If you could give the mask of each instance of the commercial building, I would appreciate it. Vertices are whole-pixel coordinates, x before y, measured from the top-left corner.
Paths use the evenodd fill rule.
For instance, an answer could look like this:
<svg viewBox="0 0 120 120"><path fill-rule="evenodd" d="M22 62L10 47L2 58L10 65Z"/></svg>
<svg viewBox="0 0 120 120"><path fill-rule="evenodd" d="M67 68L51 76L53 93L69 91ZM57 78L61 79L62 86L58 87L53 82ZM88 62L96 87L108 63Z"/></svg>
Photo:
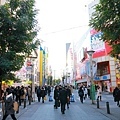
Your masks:
<svg viewBox="0 0 120 120"><path fill-rule="evenodd" d="M91 49L92 48L95 52L93 55L93 69L94 83L99 85L103 91L105 91L112 92L113 90L117 85L120 86L120 61L117 59L111 57L110 54L109 54L112 49L109 45L101 40L100 41L102 33L97 31L93 29L95 28L90 28L88 34L87 32L82 36L86 36L86 39L85 37L78 43L79 49L76 49L77 57L77 64L78 64L76 68L76 82L77 84L82 83L84 83L88 85L90 84L90 65L89 58L87 54L87 50ZM93 12L93 6L99 2L99 0L94 0L93 2L88 5L88 10L89 18L90 18ZM75 48L77 48L76 46Z"/></svg>

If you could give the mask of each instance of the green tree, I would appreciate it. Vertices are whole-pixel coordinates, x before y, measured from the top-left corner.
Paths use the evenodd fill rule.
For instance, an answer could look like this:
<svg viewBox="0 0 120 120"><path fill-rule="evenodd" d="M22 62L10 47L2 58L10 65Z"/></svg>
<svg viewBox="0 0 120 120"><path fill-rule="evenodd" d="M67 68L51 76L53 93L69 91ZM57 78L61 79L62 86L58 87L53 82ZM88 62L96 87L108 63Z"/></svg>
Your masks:
<svg viewBox="0 0 120 120"><path fill-rule="evenodd" d="M120 52L120 1L118 0L100 0L99 4L96 5L92 8L95 10L92 15L91 19L89 23L90 26L98 31L99 31L103 32L102 39L104 41L109 43L109 45L111 45L113 50L111 51L111 55L114 56L117 54L117 56Z"/></svg>
<svg viewBox="0 0 120 120"><path fill-rule="evenodd" d="M56 82L57 85L59 85L61 81L60 79L57 79Z"/></svg>
<svg viewBox="0 0 120 120"><path fill-rule="evenodd" d="M35 0L8 0L5 4L0 6L0 89L2 80L5 80L14 78L14 71L15 71L19 70L22 66L26 57L28 57L29 54L31 54L32 50L36 49L36 48L39 43L37 37L36 38L38 30L37 25L37 21L36 19L37 11L35 8ZM1 90L0 92L1 94Z"/></svg>

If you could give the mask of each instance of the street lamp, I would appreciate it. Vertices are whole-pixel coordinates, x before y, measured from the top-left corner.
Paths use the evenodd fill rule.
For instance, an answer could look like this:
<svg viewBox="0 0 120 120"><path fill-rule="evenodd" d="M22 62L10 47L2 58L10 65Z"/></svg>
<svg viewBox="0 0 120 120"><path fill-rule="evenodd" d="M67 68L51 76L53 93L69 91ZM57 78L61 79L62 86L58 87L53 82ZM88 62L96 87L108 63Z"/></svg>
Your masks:
<svg viewBox="0 0 120 120"><path fill-rule="evenodd" d="M35 100L35 87L34 74L34 66L35 68L34 63L35 59L37 59L36 55L35 57L31 56L29 56L31 63L32 61L31 72L31 76L32 86L31 84L32 92L32 98L34 102Z"/></svg>
<svg viewBox="0 0 120 120"><path fill-rule="evenodd" d="M93 67L92 60L92 56L95 51L91 49L92 50L87 51L87 52L90 57L90 68L91 78L90 83L91 81L91 87L90 92L91 90L91 96L92 104L94 104L95 96L95 87L93 79Z"/></svg>

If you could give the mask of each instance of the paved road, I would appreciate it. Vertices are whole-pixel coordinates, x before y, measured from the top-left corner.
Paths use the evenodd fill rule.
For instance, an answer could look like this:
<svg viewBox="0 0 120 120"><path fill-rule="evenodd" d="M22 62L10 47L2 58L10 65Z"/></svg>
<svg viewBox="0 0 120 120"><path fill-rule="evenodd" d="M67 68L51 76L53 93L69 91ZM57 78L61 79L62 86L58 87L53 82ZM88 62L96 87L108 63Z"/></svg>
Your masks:
<svg viewBox="0 0 120 120"><path fill-rule="evenodd" d="M71 102L70 107L70 109L66 109L65 114L61 114L60 108L56 109L54 109L53 104L54 106L54 101L52 102L48 102L50 101L46 100L45 103L38 103L37 101L32 103L32 105L27 105L27 108L25 109L23 109L23 106L21 106L19 114L16 114L16 116L18 119L19 120L120 120L119 113L120 115L120 108L116 106L116 104L113 100L113 99L112 95L107 94L105 95L104 93L102 101L100 103L100 108L98 109L96 105L91 104L91 100L87 99L86 100L83 104L81 102L80 104L79 98L77 94L77 91L74 91L75 97L75 102ZM110 104L110 113L112 114L107 114L106 105L107 100ZM11 120L10 116L9 118L8 116L7 120Z"/></svg>

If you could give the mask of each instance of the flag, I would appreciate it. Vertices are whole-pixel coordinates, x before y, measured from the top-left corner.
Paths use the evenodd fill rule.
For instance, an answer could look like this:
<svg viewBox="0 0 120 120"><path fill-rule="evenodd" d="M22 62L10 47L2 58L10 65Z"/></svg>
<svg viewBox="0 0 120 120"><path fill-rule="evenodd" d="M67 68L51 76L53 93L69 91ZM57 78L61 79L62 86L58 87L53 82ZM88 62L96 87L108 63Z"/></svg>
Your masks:
<svg viewBox="0 0 120 120"><path fill-rule="evenodd" d="M66 67L68 63L67 64L67 60L68 58L67 59L68 55L68 51L71 43L66 43Z"/></svg>
<svg viewBox="0 0 120 120"><path fill-rule="evenodd" d="M42 86L43 78L43 50L41 46L40 49L40 78L39 85Z"/></svg>

